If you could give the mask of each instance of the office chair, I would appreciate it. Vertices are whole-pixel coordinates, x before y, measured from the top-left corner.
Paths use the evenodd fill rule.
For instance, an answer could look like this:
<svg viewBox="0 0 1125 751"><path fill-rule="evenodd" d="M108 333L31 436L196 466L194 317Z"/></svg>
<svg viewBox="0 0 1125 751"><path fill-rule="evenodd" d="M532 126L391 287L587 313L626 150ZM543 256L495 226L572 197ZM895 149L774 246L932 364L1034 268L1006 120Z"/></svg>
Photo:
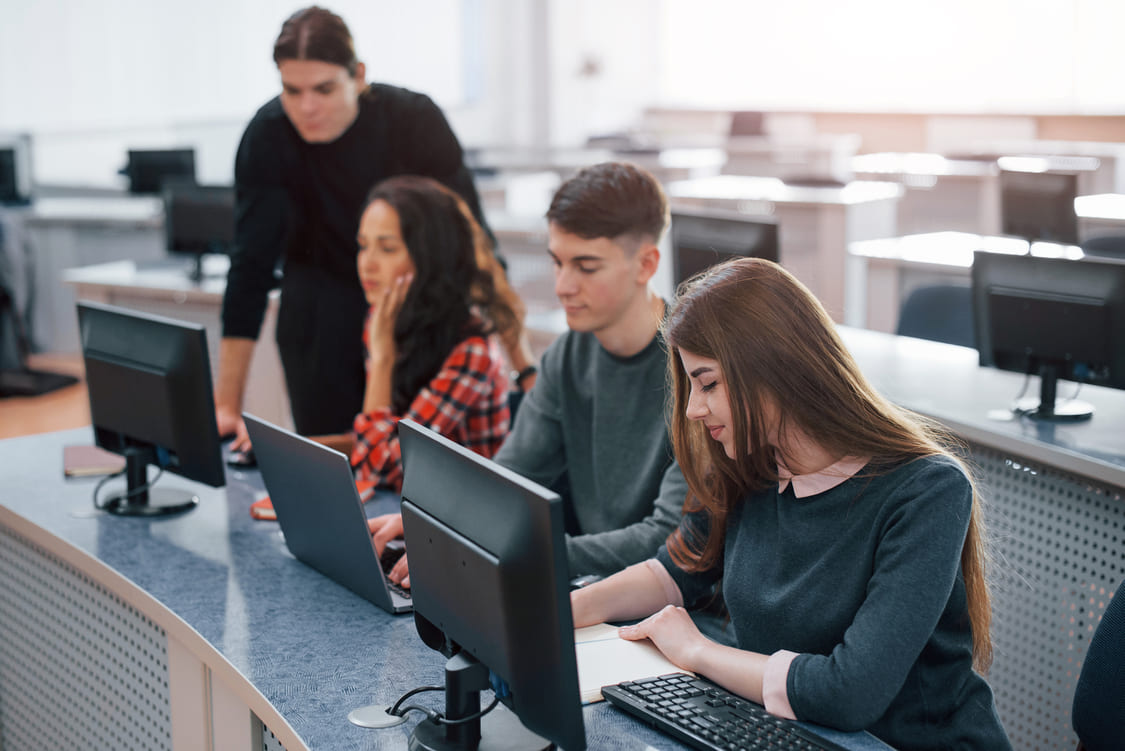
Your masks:
<svg viewBox="0 0 1125 751"><path fill-rule="evenodd" d="M1079 245L1084 253L1091 256L1117 258L1125 259L1125 235L1107 235L1087 239Z"/></svg>
<svg viewBox="0 0 1125 751"><path fill-rule="evenodd" d="M912 292L901 306L896 334L969 347L976 347L972 310L971 287L951 284L921 286Z"/></svg>
<svg viewBox="0 0 1125 751"><path fill-rule="evenodd" d="M1121 748L1125 721L1125 581L1124 579L1104 611L1088 648L1076 686L1072 708L1072 726L1079 739L1077 751L1108 751Z"/></svg>

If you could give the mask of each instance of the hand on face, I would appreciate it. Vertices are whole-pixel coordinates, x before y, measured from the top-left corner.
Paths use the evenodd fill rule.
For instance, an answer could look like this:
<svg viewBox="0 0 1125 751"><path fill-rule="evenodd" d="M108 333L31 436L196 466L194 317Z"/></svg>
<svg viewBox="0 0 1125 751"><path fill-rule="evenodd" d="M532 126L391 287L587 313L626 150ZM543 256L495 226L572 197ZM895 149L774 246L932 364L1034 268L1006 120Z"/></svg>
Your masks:
<svg viewBox="0 0 1125 751"><path fill-rule="evenodd" d="M393 362L396 353L394 338L395 321L405 298L414 274L410 273L397 277L390 286L384 289L373 304L368 323L368 345L369 353L372 358Z"/></svg>
<svg viewBox="0 0 1125 751"><path fill-rule="evenodd" d="M622 639L631 640L650 639L669 660L681 668L694 671L697 655L706 644L707 640L698 629L684 608L668 605L661 610L637 624L620 628L619 633Z"/></svg>

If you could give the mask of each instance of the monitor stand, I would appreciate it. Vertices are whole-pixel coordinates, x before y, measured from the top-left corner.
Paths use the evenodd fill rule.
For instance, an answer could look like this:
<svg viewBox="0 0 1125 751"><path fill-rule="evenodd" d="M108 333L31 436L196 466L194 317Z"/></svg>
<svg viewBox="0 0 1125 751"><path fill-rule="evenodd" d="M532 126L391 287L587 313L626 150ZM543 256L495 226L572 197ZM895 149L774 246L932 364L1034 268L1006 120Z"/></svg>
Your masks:
<svg viewBox="0 0 1125 751"><path fill-rule="evenodd" d="M552 743L533 733L520 723L515 714L498 705L495 709L481 718L457 725L445 725L426 720L418 723L409 739L409 751L527 751L552 748ZM458 653L447 661L445 670L446 700L445 718L451 720L467 717L480 712L480 691L489 688L489 670L466 653Z"/></svg>
<svg viewBox="0 0 1125 751"><path fill-rule="evenodd" d="M1040 394L1038 398L1030 397L1017 403L1016 409L1020 413L1037 420L1061 422L1074 422L1090 419L1094 410L1091 404L1077 400L1057 401L1058 368L1054 365L1045 364L1040 367Z"/></svg>
<svg viewBox="0 0 1125 751"><path fill-rule="evenodd" d="M143 516L150 517L177 514L193 509L199 502L199 498L186 490L158 489L147 488L147 468L150 451L132 447L123 451L126 461L125 473L127 482L125 493L111 497L100 507L108 513L123 516Z"/></svg>
<svg viewBox="0 0 1125 751"><path fill-rule="evenodd" d="M203 266L203 254L195 254L193 260L192 264L188 272L188 277L193 283L197 285L201 283L204 277Z"/></svg>

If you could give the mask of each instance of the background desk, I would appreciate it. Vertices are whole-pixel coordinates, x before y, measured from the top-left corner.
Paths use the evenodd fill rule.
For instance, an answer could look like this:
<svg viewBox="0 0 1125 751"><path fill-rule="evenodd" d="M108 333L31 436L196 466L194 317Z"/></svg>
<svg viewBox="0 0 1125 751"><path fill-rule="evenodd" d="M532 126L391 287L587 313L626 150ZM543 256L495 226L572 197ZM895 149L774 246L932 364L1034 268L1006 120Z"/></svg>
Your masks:
<svg viewBox="0 0 1125 751"><path fill-rule="evenodd" d="M422 645L410 616L391 616L295 560L286 550L275 523L251 520L248 507L262 486L257 472L228 471L228 487L213 490L169 475L160 480L163 487L190 487L200 492L201 505L189 514L162 520L111 517L91 510L92 481L63 481L60 451L66 443L90 443L91 430L81 429L0 442L4 481L0 493L0 743L6 751L43 748L186 749L228 749L301 750L402 749L419 715L412 713L406 725L384 730L361 729L346 721L348 710L371 703L389 704L412 686L442 684L444 658ZM589 748L631 751L683 747L601 702L583 709ZM887 748L866 734L832 734L859 749ZM441 709L442 695L428 692L415 698L419 704Z"/></svg>
<svg viewBox="0 0 1125 751"><path fill-rule="evenodd" d="M163 208L160 198L121 195L116 197L67 197L41 198L29 207L0 209L8 238L9 251L30 273L27 294L32 296L30 333L35 351L79 352L74 293L60 282L65 269L120 260L152 261L166 256L163 223Z"/></svg>
<svg viewBox="0 0 1125 751"><path fill-rule="evenodd" d="M896 330L902 303L914 289L924 285L947 284L970 286L974 250L1017 255L1028 253L1028 242L1016 238L957 232L933 232L899 237L852 242L848 248L847 287L855 293L848 298L844 321L849 325L890 333ZM1081 258L1083 254L1077 246L1059 245L1051 243L1035 243L1030 246L1032 255L1047 257Z"/></svg>
<svg viewBox="0 0 1125 751"><path fill-rule="evenodd" d="M68 290L73 289L70 299L91 301L123 307L203 325L206 329L210 362L214 383L219 363L219 352L222 333L221 314L229 259L225 256L207 256L204 263L205 278L200 282L193 282L186 273L191 262L172 259L143 263L120 261L64 271L61 278ZM244 400L244 410L287 428L293 425L283 372L275 338L275 332L280 293L276 290L270 294L259 338L252 357Z"/></svg>
<svg viewBox="0 0 1125 751"><path fill-rule="evenodd" d="M989 411L1007 406L1023 386L1024 376L978 367L976 350L863 330L842 328L843 339L874 386L896 403L938 420L966 443L985 503L993 558L989 574L992 584L994 664L988 678L995 692L999 714L1015 749L1022 751L1072 751L1077 741L1069 725L1073 691L1085 652L1104 608L1125 572L1125 391L1085 386L1081 395L1097 410L1090 421L1071 424L1042 423L1027 419L1000 422L988 418Z"/></svg>
<svg viewBox="0 0 1125 751"><path fill-rule="evenodd" d="M1085 239L1106 235L1125 235L1125 194L1117 193L1092 194L1075 198L1075 209L1078 216L1080 238Z"/></svg>
<svg viewBox="0 0 1125 751"><path fill-rule="evenodd" d="M882 152L858 155L852 159L851 165L855 179L894 181L903 184L904 194L898 205L897 232L903 235L939 231L957 231L997 235L1001 228L999 169L995 161L958 159L950 159L935 153L902 153Z"/></svg>
<svg viewBox="0 0 1125 751"><path fill-rule="evenodd" d="M668 184L667 193L674 206L729 209L752 215L775 216L779 224L779 261L817 296L836 321L844 321L845 301L854 292L845 289L845 272L848 242L896 235L895 214L902 187L895 183L855 181L842 188L788 186L776 178L722 175L714 177L677 181Z"/></svg>

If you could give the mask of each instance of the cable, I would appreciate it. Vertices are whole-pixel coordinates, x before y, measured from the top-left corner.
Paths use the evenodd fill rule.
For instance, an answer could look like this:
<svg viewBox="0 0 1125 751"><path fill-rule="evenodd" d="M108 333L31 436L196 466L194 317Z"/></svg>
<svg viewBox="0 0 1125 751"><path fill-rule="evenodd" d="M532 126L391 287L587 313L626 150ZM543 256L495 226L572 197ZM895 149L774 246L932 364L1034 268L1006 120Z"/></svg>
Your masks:
<svg viewBox="0 0 1125 751"><path fill-rule="evenodd" d="M98 499L98 495L103 485L109 481L125 474L126 468L104 477L98 482L93 491L93 504L96 510L105 510L107 504L99 503ZM119 497L123 501L131 497L148 491L160 478L164 472L164 467L158 467L158 471L155 477L144 484L132 490L128 490Z"/></svg>
<svg viewBox="0 0 1125 751"><path fill-rule="evenodd" d="M494 696L493 700L487 707L472 715L452 720L445 718L439 713L431 709L416 705L409 705L400 707L403 701L416 694L427 691L445 691L445 686L424 686L410 690L399 698L391 707L386 710L387 714L401 716L410 711L419 711L425 713L429 720L437 724L448 725L459 725L474 721L481 718L493 710L499 702L499 696Z"/></svg>

